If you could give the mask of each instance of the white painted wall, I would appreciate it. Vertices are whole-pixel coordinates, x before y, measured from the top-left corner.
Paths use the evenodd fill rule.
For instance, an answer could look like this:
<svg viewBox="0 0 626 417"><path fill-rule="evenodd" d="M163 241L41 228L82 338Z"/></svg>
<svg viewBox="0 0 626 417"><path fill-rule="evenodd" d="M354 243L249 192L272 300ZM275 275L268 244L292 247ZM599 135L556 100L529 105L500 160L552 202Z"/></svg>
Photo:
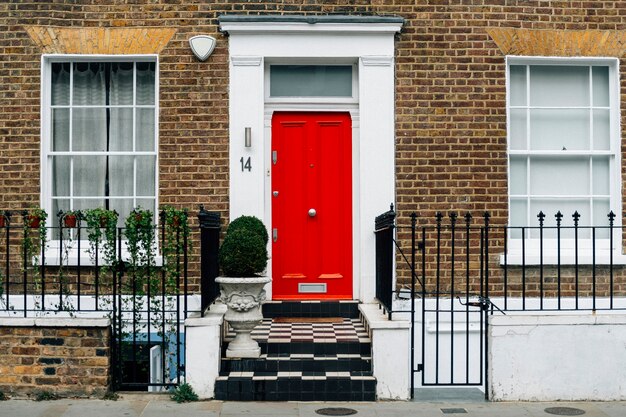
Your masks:
<svg viewBox="0 0 626 417"><path fill-rule="evenodd" d="M284 62L314 62L326 63L333 59L358 63L358 111L359 115L357 137L353 138L354 167L353 190L353 250L354 298L366 302L373 302L375 293L375 245L373 226L375 216L387 210L395 199L394 114L394 34L400 30L401 24L313 24L302 23L276 24L224 22L220 28L229 33L230 76L229 107L230 139L229 161L230 167L230 219L243 215L254 215L264 220L268 228L271 223L270 185L271 161L269 147L271 140L270 129L264 128L263 120L274 105L265 104L264 64L266 60L280 60ZM252 157L252 172L241 171L240 157ZM244 127L250 127L252 132L252 147L244 148ZM305 103L296 108L300 110L319 110L324 103L309 106ZM342 109L340 105L334 104L328 109L338 111L353 110L354 104ZM268 269L271 276L271 260Z"/></svg>
<svg viewBox="0 0 626 417"><path fill-rule="evenodd" d="M410 354L410 322L406 320L390 320L379 308L378 304L360 304L359 308L369 329L372 341L372 363L373 373L377 380L377 400L406 400L410 398L410 369L407 365L406 359Z"/></svg>
<svg viewBox="0 0 626 417"><path fill-rule="evenodd" d="M186 347L185 354L186 382L190 384L201 399L209 399L215 397L215 383L219 374L221 355L221 328L226 308L221 304L214 304L203 318L190 318L185 321Z"/></svg>
<svg viewBox="0 0 626 417"><path fill-rule="evenodd" d="M497 401L525 401L626 400L626 314L586 314L582 315L551 315L494 316L490 319L489 344L489 383L490 399Z"/></svg>

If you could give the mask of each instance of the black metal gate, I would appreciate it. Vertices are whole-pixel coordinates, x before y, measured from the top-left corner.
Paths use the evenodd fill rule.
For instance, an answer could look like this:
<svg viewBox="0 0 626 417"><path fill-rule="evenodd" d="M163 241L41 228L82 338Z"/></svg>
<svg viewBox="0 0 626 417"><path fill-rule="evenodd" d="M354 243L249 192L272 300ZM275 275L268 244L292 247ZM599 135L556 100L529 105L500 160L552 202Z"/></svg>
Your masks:
<svg viewBox="0 0 626 417"><path fill-rule="evenodd" d="M421 362L416 369L421 372L421 385L426 386L483 386L486 379L488 308L489 304L489 277L488 249L489 215L485 214L483 224L473 225L471 215L467 214L460 225L456 213L451 213L445 221L442 213L437 213L435 226L431 228L425 226L417 228L413 217L411 228L420 234L417 246L417 265L412 265L413 270L419 270L421 297Z"/></svg>
<svg viewBox="0 0 626 417"><path fill-rule="evenodd" d="M413 395L415 374L421 373L421 386L484 386L486 381L487 357L487 332L489 308L489 269L488 256L489 216L486 212L480 224L474 223L471 215L465 215L461 223L454 212L445 220L441 212L436 215L434 226L418 226L416 213L411 214L409 225L397 225L393 205L390 210L376 218L376 257L377 297L390 317L394 314L410 314L412 326L411 335L411 395ZM395 263L393 254L400 265L398 269L400 278L403 270L409 273L410 288L397 290L399 297L409 292L410 310L393 310L391 289L397 286L393 281ZM416 332L420 332L420 341L416 342ZM421 331L414 327L421 324Z"/></svg>

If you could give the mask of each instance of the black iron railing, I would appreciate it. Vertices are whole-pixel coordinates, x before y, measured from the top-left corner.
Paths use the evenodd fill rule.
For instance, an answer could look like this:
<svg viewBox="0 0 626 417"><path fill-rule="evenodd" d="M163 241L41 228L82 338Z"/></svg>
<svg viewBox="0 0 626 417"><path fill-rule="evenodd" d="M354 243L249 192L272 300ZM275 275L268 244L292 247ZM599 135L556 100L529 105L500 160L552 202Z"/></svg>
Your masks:
<svg viewBox="0 0 626 417"><path fill-rule="evenodd" d="M113 383L115 388L160 390L178 384L184 376L184 320L192 314L199 315L216 298L217 288L215 281L219 232L219 215L201 210L200 242L202 279L190 281L190 241L195 231L178 222L166 221L165 212L161 213L159 225L137 226L134 231L123 227L90 227L79 217L75 223L65 221L66 214L60 213L57 221L47 220L59 226L46 227L43 223L34 224L26 212L15 213L5 212L0 215L0 316L37 317L50 315L58 317L107 317L111 320L112 342ZM200 275L197 265L192 273ZM160 359L160 365L153 362L155 357Z"/></svg>
<svg viewBox="0 0 626 417"><path fill-rule="evenodd" d="M220 216L218 212L209 212L205 210L203 206L200 206L200 212L198 216L200 228L201 252L201 311L203 316L208 307L216 300L219 295L219 287L214 280L219 275L218 255L220 226Z"/></svg>
<svg viewBox="0 0 626 417"><path fill-rule="evenodd" d="M487 339L488 315L519 311L593 311L626 309L626 259L623 254L623 227L617 226L614 213L608 213L606 225L582 226L579 212L572 213L570 222L566 224L562 213L556 212L550 225L544 212L537 213L537 225L518 227L494 224L488 212L475 217L468 213L460 216L456 213L437 213L434 219L419 219L415 213L396 222L395 213L389 211L376 218L376 233L377 297L384 309L390 312L410 314L414 324L419 313L422 328L421 363L412 366L413 372L422 372L422 385L483 385L487 377ZM411 298L410 308L401 298ZM411 339L411 351L415 352L415 340ZM416 299L421 305L417 312ZM394 304L408 306L403 309Z"/></svg>

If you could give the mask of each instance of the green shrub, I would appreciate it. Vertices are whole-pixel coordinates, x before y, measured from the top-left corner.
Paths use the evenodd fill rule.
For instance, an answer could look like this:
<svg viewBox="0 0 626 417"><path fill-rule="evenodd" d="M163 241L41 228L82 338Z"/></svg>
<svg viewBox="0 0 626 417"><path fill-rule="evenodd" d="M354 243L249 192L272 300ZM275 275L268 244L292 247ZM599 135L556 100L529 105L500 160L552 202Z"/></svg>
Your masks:
<svg viewBox="0 0 626 417"><path fill-rule="evenodd" d="M243 228L228 232L219 251L219 261L223 274L228 277L250 277L259 275L265 270L268 257L266 245L262 237Z"/></svg>
<svg viewBox="0 0 626 417"><path fill-rule="evenodd" d="M5 394L3 393L5 392L0 391L0 401L5 401L9 399L7 395Z"/></svg>
<svg viewBox="0 0 626 417"><path fill-rule="evenodd" d="M268 235L267 230L265 226L262 221L257 218L253 216L240 216L229 224L227 231L227 234L231 233L237 230L245 230L249 233L253 233L258 235L262 238L265 245L267 245L268 241Z"/></svg>
<svg viewBox="0 0 626 417"><path fill-rule="evenodd" d="M198 395L194 391L192 387L187 383L183 383L178 386L172 394L171 399L179 403L198 401Z"/></svg>
<svg viewBox="0 0 626 417"><path fill-rule="evenodd" d="M102 399L105 400L112 401L116 401L119 399L119 395L115 392L111 391L107 391L103 396Z"/></svg>

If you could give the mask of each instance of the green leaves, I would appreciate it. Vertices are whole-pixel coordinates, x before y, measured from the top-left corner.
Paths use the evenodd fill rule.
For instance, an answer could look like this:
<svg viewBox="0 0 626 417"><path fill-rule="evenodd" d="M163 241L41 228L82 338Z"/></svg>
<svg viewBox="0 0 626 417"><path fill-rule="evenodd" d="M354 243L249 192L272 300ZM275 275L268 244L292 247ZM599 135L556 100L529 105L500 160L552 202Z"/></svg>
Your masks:
<svg viewBox="0 0 626 417"><path fill-rule="evenodd" d="M250 277L259 275L265 270L268 258L267 248L268 236L265 227L261 221L255 217L247 216L243 216L233 221L229 227L225 238L219 251L218 259L224 275L230 277Z"/></svg>

